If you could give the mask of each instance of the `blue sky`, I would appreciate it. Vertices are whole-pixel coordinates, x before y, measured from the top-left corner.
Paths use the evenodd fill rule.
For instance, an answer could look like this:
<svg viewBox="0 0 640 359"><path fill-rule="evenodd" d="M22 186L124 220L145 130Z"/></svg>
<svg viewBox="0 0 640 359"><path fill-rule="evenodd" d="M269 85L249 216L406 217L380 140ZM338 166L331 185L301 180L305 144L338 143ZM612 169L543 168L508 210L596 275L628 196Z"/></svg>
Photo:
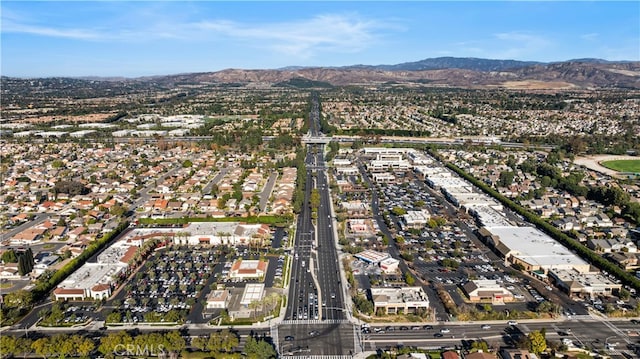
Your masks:
<svg viewBox="0 0 640 359"><path fill-rule="evenodd" d="M136 1L132 2L108 1L35 2L2 0L0 4L1 16L1 75L24 77L59 76L140 76L212 71L228 68L261 69L296 65L307 66L338 66L358 64L392 64L442 56L471 57L543 61L559 61L583 57L640 61L640 1L617 2L603 1L577 2L534 1L466 2L459 1L367 2L310 2Z"/></svg>

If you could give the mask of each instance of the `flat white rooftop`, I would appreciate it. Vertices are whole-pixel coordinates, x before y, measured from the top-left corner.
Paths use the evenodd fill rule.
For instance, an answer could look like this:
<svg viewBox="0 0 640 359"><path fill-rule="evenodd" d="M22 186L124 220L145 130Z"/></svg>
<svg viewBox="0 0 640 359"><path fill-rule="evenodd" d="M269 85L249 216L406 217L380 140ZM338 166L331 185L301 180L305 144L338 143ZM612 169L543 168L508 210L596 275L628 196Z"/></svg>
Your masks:
<svg viewBox="0 0 640 359"><path fill-rule="evenodd" d="M355 257L367 262L376 264L389 257L391 256L387 253L384 253L372 250L366 250L364 251L356 254Z"/></svg>
<svg viewBox="0 0 640 359"><path fill-rule="evenodd" d="M248 305L254 301L260 301L263 296L265 287L264 283L251 283L246 285L245 289L244 289L240 303L243 305Z"/></svg>
<svg viewBox="0 0 640 359"><path fill-rule="evenodd" d="M506 226L504 227L486 227L488 231L495 235L499 236L501 242L513 252L512 255L528 263L542 267L547 269L555 267L565 268L572 267L588 266L588 263L581 259L555 240L541 231L533 227L526 227Z"/></svg>

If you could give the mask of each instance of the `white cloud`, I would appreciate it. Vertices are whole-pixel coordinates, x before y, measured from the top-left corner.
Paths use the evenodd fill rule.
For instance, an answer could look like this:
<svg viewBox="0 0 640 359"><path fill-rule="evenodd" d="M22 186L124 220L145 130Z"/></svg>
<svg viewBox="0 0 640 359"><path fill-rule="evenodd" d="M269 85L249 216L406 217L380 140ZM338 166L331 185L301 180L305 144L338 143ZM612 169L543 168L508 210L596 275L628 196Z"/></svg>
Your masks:
<svg viewBox="0 0 640 359"><path fill-rule="evenodd" d="M284 54L300 57L309 57L321 51L357 52L371 46L375 41L377 37L376 31L385 25L369 20L363 20L352 16L334 15L321 15L306 20L276 23L258 24L248 24L226 21L209 21L193 24L196 28L204 30L210 34L225 36L250 43L255 46L271 49Z"/></svg>
<svg viewBox="0 0 640 359"><path fill-rule="evenodd" d="M161 39L173 39L188 42L219 40L231 40L242 45L257 48L268 49L281 54L303 58L311 57L320 52L343 52L352 53L360 51L373 45L377 40L381 29L394 27L390 24L361 18L355 15L335 15L330 14L315 16L304 20L263 23L247 23L225 20L210 20L194 22L164 22L152 24L147 23L137 28L108 29L69 29L35 25L5 20L1 30L6 33L19 33L78 40L106 42L110 41L143 42Z"/></svg>
<svg viewBox="0 0 640 359"><path fill-rule="evenodd" d="M7 33L19 33L33 35L81 40L98 40L105 37L103 33L94 31L87 29L65 29L15 23L13 21L4 19L2 26L2 32Z"/></svg>
<svg viewBox="0 0 640 359"><path fill-rule="evenodd" d="M593 41L598 39L599 35L598 33L588 33L580 36L581 39L589 41Z"/></svg>

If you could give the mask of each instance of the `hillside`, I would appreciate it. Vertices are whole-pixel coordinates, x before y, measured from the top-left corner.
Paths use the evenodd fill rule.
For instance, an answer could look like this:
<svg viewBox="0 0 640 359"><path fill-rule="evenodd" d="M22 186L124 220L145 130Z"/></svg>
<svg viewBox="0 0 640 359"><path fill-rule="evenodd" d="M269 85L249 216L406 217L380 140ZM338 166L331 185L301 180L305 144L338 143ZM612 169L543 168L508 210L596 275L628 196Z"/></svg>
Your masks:
<svg viewBox="0 0 640 359"><path fill-rule="evenodd" d="M178 85L212 83L240 85L245 84L259 84L267 86L322 87L350 85L370 85L386 83L401 84L417 84L442 87L536 89L623 88L640 89L640 62L613 62L597 59L582 59L563 62L545 63L509 60L499 60L467 58L442 57L393 65L381 65L375 66L359 65L343 67L291 67L273 70L228 69L215 72L182 74L131 79L100 79L96 78L67 80L58 79L35 82L41 90L52 91L58 87L62 90L67 91L77 85L88 92L92 89L109 87L118 88L120 93L125 93L142 88L171 88ZM2 83L5 94L17 91L27 92L34 86L34 79L18 79L2 77Z"/></svg>

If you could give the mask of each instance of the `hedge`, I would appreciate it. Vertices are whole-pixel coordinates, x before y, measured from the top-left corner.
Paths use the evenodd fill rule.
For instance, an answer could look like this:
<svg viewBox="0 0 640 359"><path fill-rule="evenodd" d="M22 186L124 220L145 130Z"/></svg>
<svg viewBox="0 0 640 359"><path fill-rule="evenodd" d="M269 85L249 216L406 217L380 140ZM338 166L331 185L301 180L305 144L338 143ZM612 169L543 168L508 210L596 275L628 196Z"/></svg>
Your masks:
<svg viewBox="0 0 640 359"><path fill-rule="evenodd" d="M57 271L46 281L39 281L33 290L33 295L36 300L44 299L46 295L67 277L83 265L86 261L105 247L112 239L116 237L129 226L129 221L123 221L112 231L106 234L101 238L93 242L77 257L70 260L67 264Z"/></svg>
<svg viewBox="0 0 640 359"><path fill-rule="evenodd" d="M143 225L166 225L185 224L195 222L241 222L255 224L265 224L277 226L282 226L292 223L293 215L266 215L264 216L234 217L193 217L171 218L159 218L155 219L151 218L140 218L139 223Z"/></svg>

